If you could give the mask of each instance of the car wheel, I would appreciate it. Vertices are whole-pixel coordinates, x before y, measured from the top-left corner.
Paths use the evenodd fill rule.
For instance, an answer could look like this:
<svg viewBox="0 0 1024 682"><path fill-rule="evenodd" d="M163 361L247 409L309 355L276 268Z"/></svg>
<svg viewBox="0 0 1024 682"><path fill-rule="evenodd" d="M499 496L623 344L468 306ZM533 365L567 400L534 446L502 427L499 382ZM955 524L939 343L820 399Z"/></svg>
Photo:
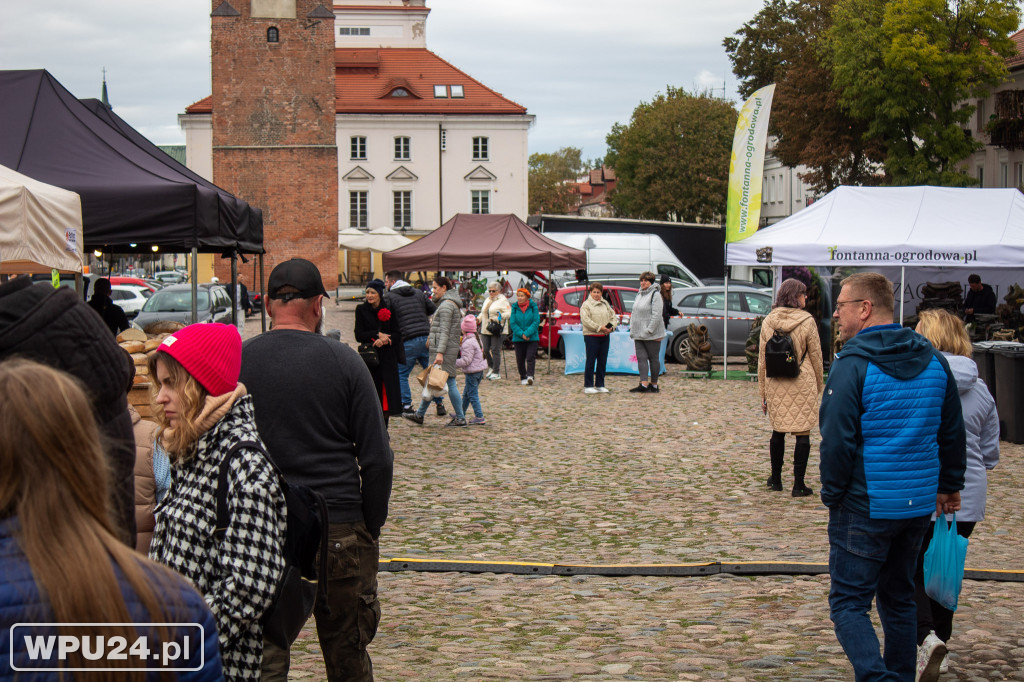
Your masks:
<svg viewBox="0 0 1024 682"><path fill-rule="evenodd" d="M560 336L553 354L555 358L565 358L565 348L564 341Z"/></svg>
<svg viewBox="0 0 1024 682"><path fill-rule="evenodd" d="M682 333L672 336L671 343L671 353L677 363L682 364L686 361L684 357L688 336L689 335Z"/></svg>

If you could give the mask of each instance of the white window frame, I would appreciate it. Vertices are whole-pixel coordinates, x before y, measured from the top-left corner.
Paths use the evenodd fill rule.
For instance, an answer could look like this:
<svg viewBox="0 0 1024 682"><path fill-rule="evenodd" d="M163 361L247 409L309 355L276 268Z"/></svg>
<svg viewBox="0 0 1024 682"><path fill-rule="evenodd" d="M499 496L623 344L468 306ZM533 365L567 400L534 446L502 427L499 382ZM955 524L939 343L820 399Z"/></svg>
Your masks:
<svg viewBox="0 0 1024 682"><path fill-rule="evenodd" d="M411 229L412 225L412 190L393 190L393 228L397 230L406 229Z"/></svg>
<svg viewBox="0 0 1024 682"><path fill-rule="evenodd" d="M489 138L485 136L474 136L472 139L472 161L489 161Z"/></svg>
<svg viewBox="0 0 1024 682"><path fill-rule="evenodd" d="M411 137L407 136L394 136L394 160L399 161L407 161L411 160Z"/></svg>
<svg viewBox="0 0 1024 682"><path fill-rule="evenodd" d="M471 213L476 214L490 214L490 190L471 190Z"/></svg>
<svg viewBox="0 0 1024 682"><path fill-rule="evenodd" d="M433 87L434 98L448 98L447 85L439 85L435 84Z"/></svg>
<svg viewBox="0 0 1024 682"><path fill-rule="evenodd" d="M350 160L367 160L367 140L366 136L354 135L350 137Z"/></svg>
<svg viewBox="0 0 1024 682"><path fill-rule="evenodd" d="M457 84L451 84L450 87L450 98L463 98L465 97L463 85Z"/></svg>
<svg viewBox="0 0 1024 682"><path fill-rule="evenodd" d="M368 190L351 190L349 193L349 226L358 229L367 229L369 224L368 215Z"/></svg>

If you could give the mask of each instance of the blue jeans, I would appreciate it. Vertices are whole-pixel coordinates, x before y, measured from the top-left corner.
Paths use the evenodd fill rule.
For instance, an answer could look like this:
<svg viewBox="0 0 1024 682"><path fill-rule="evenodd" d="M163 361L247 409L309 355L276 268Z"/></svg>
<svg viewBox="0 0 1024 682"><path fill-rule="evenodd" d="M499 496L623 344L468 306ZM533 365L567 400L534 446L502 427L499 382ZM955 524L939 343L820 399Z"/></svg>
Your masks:
<svg viewBox="0 0 1024 682"><path fill-rule="evenodd" d="M463 402L458 389L455 376L450 376L447 381L448 396L452 404L456 419L465 419L465 414L463 406ZM421 417L425 415L426 411L430 404L431 400L421 400L420 404L416 412L417 415ZM434 400L441 400L439 398Z"/></svg>
<svg viewBox="0 0 1024 682"><path fill-rule="evenodd" d="M829 566L831 581L829 604L837 638L852 664L857 682L891 681L913 682L915 677L917 642L916 633L917 627L914 580L917 556L930 521L929 515L908 519L871 519L841 507L832 507L829 516L828 533L830 545ZM884 636L884 657L880 654L878 638L868 615L874 597Z"/></svg>
<svg viewBox="0 0 1024 682"><path fill-rule="evenodd" d="M477 418L483 418L484 416L481 404L479 398L479 386L482 380L483 371L465 374L465 382L464 391L462 397L462 411L465 414L469 405L472 404L474 413Z"/></svg>
<svg viewBox="0 0 1024 682"><path fill-rule="evenodd" d="M606 364L610 342L609 336L605 334L598 335L587 335L583 337L586 351L585 368L585 388L595 387L595 363L596 365L596 388L604 387Z"/></svg>
<svg viewBox="0 0 1024 682"><path fill-rule="evenodd" d="M411 390L409 386L409 377L418 362L423 369L429 367L431 361L429 352L426 345L427 336L421 336L409 339L405 339L403 343L407 363L398 365L400 384L401 397L403 408L411 406L412 402ZM438 397L434 400L439 405L443 404L442 398Z"/></svg>

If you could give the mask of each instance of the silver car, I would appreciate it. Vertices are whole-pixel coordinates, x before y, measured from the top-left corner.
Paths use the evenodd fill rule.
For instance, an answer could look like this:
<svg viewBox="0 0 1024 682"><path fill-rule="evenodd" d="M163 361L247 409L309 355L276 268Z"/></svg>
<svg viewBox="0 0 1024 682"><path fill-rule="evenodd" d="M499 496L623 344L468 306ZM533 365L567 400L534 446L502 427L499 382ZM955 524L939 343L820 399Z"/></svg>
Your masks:
<svg viewBox="0 0 1024 682"><path fill-rule="evenodd" d="M772 306L772 297L762 289L743 285L729 286L728 314L724 314L725 304L724 286L697 287L674 291L674 305L679 311L680 317L671 318L667 329L673 333L666 355L680 363L684 362L684 353L688 326L692 323L708 327L713 355L723 355L723 322L728 323L728 355L743 355L753 318L768 315Z"/></svg>
<svg viewBox="0 0 1024 682"><path fill-rule="evenodd" d="M192 306L192 285L182 284L165 287L152 295L134 321L141 327L157 321L173 321L188 324L193 323L191 312ZM232 303L227 292L221 285L200 284L197 290L197 322L218 322L230 324Z"/></svg>

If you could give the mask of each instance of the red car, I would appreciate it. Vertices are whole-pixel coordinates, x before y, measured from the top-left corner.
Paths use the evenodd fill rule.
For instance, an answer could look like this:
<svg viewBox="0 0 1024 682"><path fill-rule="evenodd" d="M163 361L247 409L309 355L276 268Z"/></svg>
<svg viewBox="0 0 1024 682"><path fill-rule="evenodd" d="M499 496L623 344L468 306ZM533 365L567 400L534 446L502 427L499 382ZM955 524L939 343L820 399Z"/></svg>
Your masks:
<svg viewBox="0 0 1024 682"><path fill-rule="evenodd" d="M587 294L587 288L584 284L557 289L555 300L555 308L551 314L552 333L550 343L555 357L564 357L564 345L560 337L559 331L562 326L568 324L580 324L579 310ZM635 298L638 292L637 288L613 285L604 285L604 295L623 323L628 322ZM546 312L542 312L539 333L539 348L547 350L549 331L547 324L548 316Z"/></svg>
<svg viewBox="0 0 1024 682"><path fill-rule="evenodd" d="M108 278L112 285L133 285L145 287L154 293L159 289L145 280L140 278L124 276L112 276Z"/></svg>

